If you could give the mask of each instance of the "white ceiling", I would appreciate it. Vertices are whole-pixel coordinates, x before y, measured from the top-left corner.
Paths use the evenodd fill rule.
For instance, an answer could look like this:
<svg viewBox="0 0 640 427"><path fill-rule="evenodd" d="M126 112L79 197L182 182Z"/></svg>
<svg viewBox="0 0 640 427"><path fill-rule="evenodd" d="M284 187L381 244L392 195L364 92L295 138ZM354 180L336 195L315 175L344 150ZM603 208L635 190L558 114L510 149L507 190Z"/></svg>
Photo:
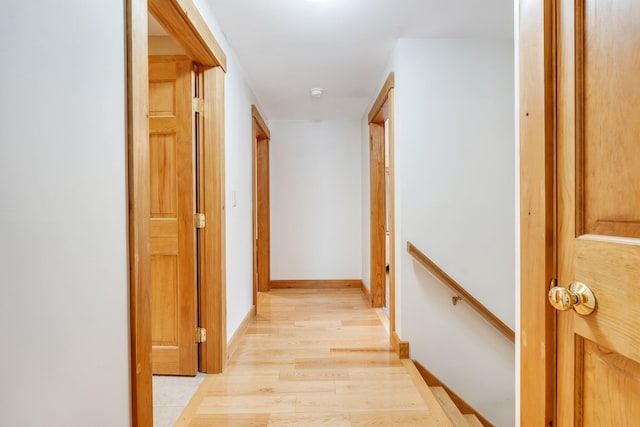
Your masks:
<svg viewBox="0 0 640 427"><path fill-rule="evenodd" d="M302 0L207 0L217 18L269 120L283 120L360 119L364 114L369 102L384 79L383 73L397 38L492 37L513 37L513 0L327 0L323 2L306 2ZM326 90L321 99L312 98L309 90L314 87L321 87Z"/></svg>

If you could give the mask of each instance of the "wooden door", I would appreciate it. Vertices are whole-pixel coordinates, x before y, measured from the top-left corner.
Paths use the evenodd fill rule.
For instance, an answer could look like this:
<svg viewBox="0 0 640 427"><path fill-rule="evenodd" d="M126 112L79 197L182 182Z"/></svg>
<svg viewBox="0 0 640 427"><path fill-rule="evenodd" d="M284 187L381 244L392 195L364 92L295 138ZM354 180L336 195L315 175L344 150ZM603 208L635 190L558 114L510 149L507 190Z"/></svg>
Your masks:
<svg viewBox="0 0 640 427"><path fill-rule="evenodd" d="M197 369L195 247L194 213L195 209L194 153L192 99L193 88L192 63L185 57L152 56L149 60L149 145L150 183L151 287L152 335L152 365L154 374L181 375L195 375Z"/></svg>
<svg viewBox="0 0 640 427"><path fill-rule="evenodd" d="M256 106L252 105L251 111L252 117L252 165L253 171L252 175L253 181L252 203L253 209L253 240L254 244L253 269L254 276L253 285L253 299L254 305L257 309L257 292L268 292L270 288L270 207L269 184L269 155L270 131L264 119Z"/></svg>
<svg viewBox="0 0 640 427"><path fill-rule="evenodd" d="M268 292L270 289L270 213L269 180L269 139L262 137L259 134L256 140L256 213L257 217L255 225L256 229L256 268L258 288L258 292Z"/></svg>
<svg viewBox="0 0 640 427"><path fill-rule="evenodd" d="M370 289L372 308L386 307L386 293L385 289L386 273L386 207L385 136L384 117L378 122L371 122L369 126L370 146L370 192L371 214L370 230L371 250L370 266L371 270L370 277Z"/></svg>
<svg viewBox="0 0 640 427"><path fill-rule="evenodd" d="M573 282L583 282L594 292L597 307L592 314L583 316L572 310L558 312L557 331L557 408L558 426L640 426L640 21L640 2L636 0L559 0L558 26L558 286L566 287Z"/></svg>
<svg viewBox="0 0 640 427"><path fill-rule="evenodd" d="M368 115L369 128L370 193L370 292L372 308L389 306L390 328L392 337L395 331L395 272L394 195L394 142L394 93L395 77L393 71L388 76ZM387 274L389 279L387 292ZM389 242L387 254L387 237ZM388 264L389 270L385 269ZM387 302L387 293L389 298Z"/></svg>

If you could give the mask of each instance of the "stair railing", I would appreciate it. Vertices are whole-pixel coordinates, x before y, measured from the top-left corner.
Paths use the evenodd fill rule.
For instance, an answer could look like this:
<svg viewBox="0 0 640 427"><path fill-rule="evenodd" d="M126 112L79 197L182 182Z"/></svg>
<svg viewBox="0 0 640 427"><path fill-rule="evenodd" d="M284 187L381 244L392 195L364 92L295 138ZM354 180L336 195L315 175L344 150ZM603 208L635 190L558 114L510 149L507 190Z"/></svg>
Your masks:
<svg viewBox="0 0 640 427"><path fill-rule="evenodd" d="M459 301L464 301L482 317L513 343L515 343L515 332L487 308L475 298L450 276L445 272L436 264L410 242L407 242L407 251L412 257L451 290L455 295L453 299L454 306Z"/></svg>

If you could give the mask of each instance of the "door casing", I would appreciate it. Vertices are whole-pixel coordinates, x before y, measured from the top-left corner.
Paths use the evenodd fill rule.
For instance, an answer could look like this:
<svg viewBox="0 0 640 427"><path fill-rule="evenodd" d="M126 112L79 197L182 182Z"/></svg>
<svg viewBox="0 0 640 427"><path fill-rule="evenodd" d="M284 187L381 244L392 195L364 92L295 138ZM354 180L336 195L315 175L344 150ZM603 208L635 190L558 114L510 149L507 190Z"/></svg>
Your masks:
<svg viewBox="0 0 640 427"><path fill-rule="evenodd" d="M257 296L258 292L268 292L270 288L270 233L269 158L270 131L257 107L253 104L251 109L252 119L252 141L253 171L252 175L253 201L253 228L253 299L254 309L257 309L258 300Z"/></svg>
<svg viewBox="0 0 640 427"><path fill-rule="evenodd" d="M207 218L207 226L199 231L200 292L199 296L200 326L208 329L208 340L200 346L200 371L213 373L221 372L226 358L225 242L224 199L224 76L227 58L191 0L131 0L126 0L127 51L127 145L129 220L129 299L131 398L132 426L153 426L151 358L150 267L149 232L149 141L148 110L148 13L152 13L156 19L202 69L202 95L205 113L201 123L200 173L205 180L200 195L200 204Z"/></svg>
<svg viewBox="0 0 640 427"><path fill-rule="evenodd" d="M519 62L520 100L519 122L520 132L520 263L520 329L517 333L517 342L520 348L520 420L522 426L544 426L555 425L556 377L555 367L556 355L556 313L547 301L547 294L551 280L557 275L556 230L556 63L556 0L520 0L519 42L520 50Z"/></svg>
<svg viewBox="0 0 640 427"><path fill-rule="evenodd" d="M401 342L396 332L395 305L395 181L394 163L395 161L394 142L395 111L394 106L395 80L394 73L390 72L368 116L370 145L371 235L371 256L370 293L372 307L381 307L387 304L389 311L390 340L396 352L400 354ZM388 122L389 182L388 207L389 235L389 301L385 301L385 273L386 262L385 258L386 246L385 235L387 214L386 216L385 177L385 122Z"/></svg>
<svg viewBox="0 0 640 427"><path fill-rule="evenodd" d="M558 101L574 91L577 98L582 83L572 81L566 71L557 65L578 67L583 58L576 58L574 49L584 49L583 41L576 42L573 37L586 37L583 27L581 36L564 20L584 19L584 2L568 2L561 4L556 0L519 0L519 19L520 141L520 248L521 252L520 287L520 328L517 335L520 352L520 421L522 426L558 425L557 414L574 410L566 406L571 402L564 401L559 406L557 393L559 372L556 367L558 352L556 344L557 314L547 301L549 286L558 275L559 259L564 262L558 251L558 229L572 230L576 224L567 223L565 215L559 222L557 212L567 215L562 210L575 208L563 193L573 191L564 171L579 160L578 152L570 153L562 143L562 151L558 151L558 134L567 137L567 105L576 101ZM568 353L563 354L570 375L576 375L578 359L566 362ZM563 181L557 180L559 170L563 173ZM566 328L566 315L559 330ZM558 127L558 116L563 120L562 127ZM558 92L558 81L562 84L562 93ZM584 108L576 102L571 108ZM562 28L559 27L559 16L563 18ZM574 132L583 132L579 124ZM577 115L568 120L582 120ZM603 397L606 393L606 381L603 386ZM575 385L574 392L583 387Z"/></svg>

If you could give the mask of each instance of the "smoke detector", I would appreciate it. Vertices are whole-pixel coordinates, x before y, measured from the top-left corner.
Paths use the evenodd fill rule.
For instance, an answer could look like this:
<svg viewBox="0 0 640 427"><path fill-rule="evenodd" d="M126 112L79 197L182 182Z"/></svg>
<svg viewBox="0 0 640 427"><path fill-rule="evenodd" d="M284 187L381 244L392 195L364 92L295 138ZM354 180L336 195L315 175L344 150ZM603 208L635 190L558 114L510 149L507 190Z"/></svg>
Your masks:
<svg viewBox="0 0 640 427"><path fill-rule="evenodd" d="M323 94L324 93L324 89L322 88L312 88L310 92L311 96L316 98L320 98Z"/></svg>

